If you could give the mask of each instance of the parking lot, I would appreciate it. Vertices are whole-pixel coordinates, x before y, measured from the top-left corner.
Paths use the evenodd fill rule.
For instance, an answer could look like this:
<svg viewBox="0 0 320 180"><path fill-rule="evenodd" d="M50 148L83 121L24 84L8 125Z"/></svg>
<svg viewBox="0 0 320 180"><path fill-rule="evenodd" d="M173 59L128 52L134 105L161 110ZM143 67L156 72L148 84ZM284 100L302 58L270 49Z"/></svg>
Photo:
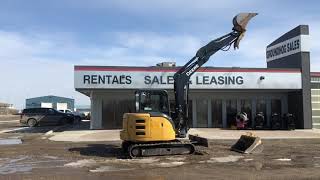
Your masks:
<svg viewBox="0 0 320 180"><path fill-rule="evenodd" d="M194 155L183 156L157 157L153 157L137 159L127 159L122 153L119 140L109 141L95 141L81 142L70 142L52 141L48 139L55 135L59 135L59 133L86 132L88 127L88 122L83 122L75 127L69 126L54 126L30 128L28 127L20 127L19 123L13 120L5 126L1 126L0 138L9 140L7 145L0 145L1 150L0 159L0 169L1 179L41 179L45 178L50 179L106 179L196 179L271 179L275 178L292 179L316 178L320 176L320 157L319 153L320 143L320 138L290 139L277 139L263 140L264 148L263 153L245 155L230 151L230 146L236 141L233 139L218 139L210 140L210 148L199 147ZM114 132L110 131L110 135L114 136ZM21 144L15 140L21 139Z"/></svg>

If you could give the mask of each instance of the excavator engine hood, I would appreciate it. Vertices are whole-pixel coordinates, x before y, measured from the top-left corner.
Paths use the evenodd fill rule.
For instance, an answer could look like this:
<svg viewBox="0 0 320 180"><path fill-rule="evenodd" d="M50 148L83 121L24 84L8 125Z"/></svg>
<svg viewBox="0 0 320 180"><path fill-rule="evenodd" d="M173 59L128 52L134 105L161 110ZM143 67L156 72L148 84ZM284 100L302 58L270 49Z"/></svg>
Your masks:
<svg viewBox="0 0 320 180"><path fill-rule="evenodd" d="M246 27L248 23L251 19L252 18L258 14L259 13L240 13L234 17L233 20L233 30L239 32L240 34L236 41L234 43L234 49L239 48L239 44L244 35L245 31L246 31Z"/></svg>

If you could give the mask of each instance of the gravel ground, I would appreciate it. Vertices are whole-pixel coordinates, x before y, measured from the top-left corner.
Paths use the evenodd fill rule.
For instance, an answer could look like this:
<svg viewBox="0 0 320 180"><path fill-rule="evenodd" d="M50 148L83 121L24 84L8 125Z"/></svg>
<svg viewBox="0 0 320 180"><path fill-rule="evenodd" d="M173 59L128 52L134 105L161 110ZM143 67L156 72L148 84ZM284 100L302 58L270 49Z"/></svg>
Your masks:
<svg viewBox="0 0 320 180"><path fill-rule="evenodd" d="M6 145L0 145L0 179L161 179L261 179L320 179L320 156L319 152L320 146L320 139L263 140L264 148L263 153L245 155L230 151L229 148L236 141L232 140L218 140L210 141L210 148L198 147L196 154L184 156L171 156L155 157L136 159L126 159L121 152L120 141L104 142L83 142L79 143L63 142L54 142L47 139L51 136L44 133L54 127L43 127L36 131L34 130L30 131L26 130L7 133L0 133L0 138L22 139L22 144Z"/></svg>

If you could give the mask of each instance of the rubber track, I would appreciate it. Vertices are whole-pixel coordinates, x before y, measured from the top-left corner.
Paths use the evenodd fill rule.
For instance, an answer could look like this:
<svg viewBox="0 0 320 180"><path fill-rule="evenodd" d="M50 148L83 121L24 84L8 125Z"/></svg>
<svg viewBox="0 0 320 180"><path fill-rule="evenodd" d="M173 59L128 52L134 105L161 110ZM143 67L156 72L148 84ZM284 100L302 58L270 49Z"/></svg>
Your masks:
<svg viewBox="0 0 320 180"><path fill-rule="evenodd" d="M192 154L195 152L195 148L193 144L186 142L182 142L178 141L176 142L172 142L154 143L134 144L130 145L128 148L128 153L130 157L130 158L143 157L154 156L158 156L163 155L163 154L143 155L141 155L141 149L153 149L155 150L159 148L159 149L170 148L180 148L178 147L185 149L186 147L186 145L192 147L191 151L188 153L176 153L171 151L169 151L173 153L168 153L164 154L165 155L179 155L188 154ZM131 150L136 147L140 147L140 154L137 156L132 155ZM173 147L170 147L171 146Z"/></svg>

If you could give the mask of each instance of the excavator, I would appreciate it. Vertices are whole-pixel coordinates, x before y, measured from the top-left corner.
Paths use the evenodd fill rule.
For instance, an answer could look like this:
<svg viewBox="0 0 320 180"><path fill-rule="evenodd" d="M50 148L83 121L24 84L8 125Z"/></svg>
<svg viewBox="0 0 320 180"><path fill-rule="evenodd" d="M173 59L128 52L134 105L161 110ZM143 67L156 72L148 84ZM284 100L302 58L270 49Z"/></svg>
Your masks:
<svg viewBox="0 0 320 180"><path fill-rule="evenodd" d="M188 124L188 104L189 82L191 76L203 65L207 62L212 55L221 50L226 51L233 45L235 49L239 48L239 44L246 31L246 27L251 18L257 15L257 13L240 13L233 18L233 27L231 32L216 39L210 42L206 45L202 47L197 51L196 55L177 71L174 75L174 87L175 107L174 112L170 112L170 105L167 90L142 89L135 91L135 113L125 113L123 116L123 128L120 133L120 137L122 141L122 148L129 156L131 158L162 155L174 155L191 154L195 152L195 148L194 144L198 144L194 140L184 141L183 140L187 135L189 129ZM201 142L198 138L198 143Z"/></svg>

